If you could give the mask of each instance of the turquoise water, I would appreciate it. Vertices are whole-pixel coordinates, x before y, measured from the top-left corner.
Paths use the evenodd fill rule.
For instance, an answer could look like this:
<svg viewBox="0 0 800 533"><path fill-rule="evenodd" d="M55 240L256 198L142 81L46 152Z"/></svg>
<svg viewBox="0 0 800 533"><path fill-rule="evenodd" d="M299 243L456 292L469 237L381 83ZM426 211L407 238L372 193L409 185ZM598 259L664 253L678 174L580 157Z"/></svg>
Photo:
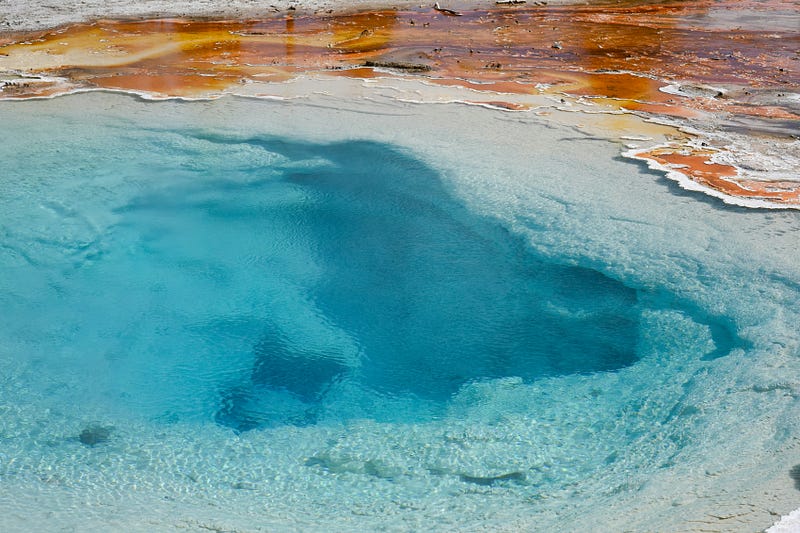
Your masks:
<svg viewBox="0 0 800 533"><path fill-rule="evenodd" d="M608 157L595 161L547 147L514 160L497 156L467 165L431 158L430 151L368 126L381 115L359 122L359 134L321 132L354 112L231 99L213 103L144 103L118 95L88 95L1 107L3 124L16 124L16 135L2 146L0 234L0 360L2 364L0 475L7 485L1 501L14 524L49 524L45 515L23 511L45 501L58 521L146 528L132 509L147 504L155 529L220 522L224 527L302 529L385 527L403 530L564 521L559 508L581 502L571 520L597 506L591 499L643 491L643 479L719 461L712 449L731 460L754 441L729 425L788 404L752 406L732 391L786 382L798 344L791 324L800 277L789 235L798 222L791 216L732 210L672 191L659 177ZM597 141L576 139L577 152L599 153ZM537 143L570 133L542 128ZM464 151L478 149L465 133ZM621 194L616 179L632 183ZM783 439L767 432L756 439Z"/></svg>

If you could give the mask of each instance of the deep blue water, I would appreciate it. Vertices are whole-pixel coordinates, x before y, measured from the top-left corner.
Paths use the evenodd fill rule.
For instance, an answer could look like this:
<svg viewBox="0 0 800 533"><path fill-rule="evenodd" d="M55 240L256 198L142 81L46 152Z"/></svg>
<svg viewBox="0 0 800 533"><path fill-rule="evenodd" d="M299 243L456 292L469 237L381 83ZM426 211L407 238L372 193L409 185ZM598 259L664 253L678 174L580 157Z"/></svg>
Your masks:
<svg viewBox="0 0 800 533"><path fill-rule="evenodd" d="M260 248L280 251L288 243L276 242L270 227L281 225L280 235L292 235L288 252L278 251L270 262L286 264L280 254L304 250L323 271L308 277L292 276L327 323L345 331L358 349L329 342L315 348L304 345L302 324L280 328L265 319L263 336L253 345L253 369L248 377L224 395L215 419L240 431L275 422L311 423L331 384L349 379L381 393L445 401L467 381L518 375L526 380L559 374L615 370L636 361L637 292L591 269L556 264L541 257L496 222L471 213L445 188L433 169L387 145L363 141L326 145L292 143L275 139L250 139L245 141L286 157L289 163L271 169L278 174L237 187L212 182L192 192L203 200L172 205L181 195L171 191L170 198L148 198L145 206L130 206L130 216L149 216L156 205L159 217L176 218L201 216L221 226L249 227ZM264 388L288 392L308 407L299 418L295 410L278 420L257 410L258 396ZM321 158L327 163L314 169L293 168L293 162ZM303 197L300 205L275 205L274 196ZM265 264L256 275L285 277ZM386 418L391 414L374 412L374 418ZM207 138L216 143L234 142L219 138ZM228 239L241 238L232 231ZM178 240L192 235L173 235Z"/></svg>
<svg viewBox="0 0 800 533"><path fill-rule="evenodd" d="M562 264L540 255L497 221L471 212L447 188L435 171L407 154L385 144L362 141L317 145L271 138L235 139L203 134L198 138L225 148L245 145L278 155L281 162L268 168L248 168L246 180L200 171L201 180L138 197L121 210L121 226L139 234L147 243L134 260L216 279L205 294L197 294L198 301L229 298L233 266L279 293L289 284L298 295L287 306L285 296L252 290L267 311L252 343L252 367L219 391L219 405L212 415L217 422L240 431L277 424L311 424L323 416L330 387L345 382L385 396L402 396L443 403L465 383L500 377L520 377L529 382L547 376L616 370L636 362L640 307L636 291L592 268ZM379 420L398 419L397 413L368 408L358 413ZM726 352L736 340L724 325L717 328L730 338L718 348ZM275 392L283 396L283 409L275 407ZM224 360L225 354L211 352L202 356ZM247 256L259 255L259 263L247 265ZM222 246L227 265L218 265Z"/></svg>

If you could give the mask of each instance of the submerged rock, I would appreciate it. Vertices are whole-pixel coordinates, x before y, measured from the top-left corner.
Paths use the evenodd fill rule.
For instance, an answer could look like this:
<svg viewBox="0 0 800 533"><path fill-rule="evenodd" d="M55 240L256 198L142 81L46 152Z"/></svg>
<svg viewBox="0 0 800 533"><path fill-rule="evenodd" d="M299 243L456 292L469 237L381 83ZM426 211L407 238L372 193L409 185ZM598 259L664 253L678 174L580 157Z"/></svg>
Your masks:
<svg viewBox="0 0 800 533"><path fill-rule="evenodd" d="M107 442L109 439L113 428L99 425L90 425L82 430L78 438L81 443L87 446L93 446Z"/></svg>
<svg viewBox="0 0 800 533"><path fill-rule="evenodd" d="M496 483L505 481L522 482L525 480L525 475L521 472L516 471L495 476L473 476L462 474L459 476L462 482L471 483L483 486L492 486Z"/></svg>

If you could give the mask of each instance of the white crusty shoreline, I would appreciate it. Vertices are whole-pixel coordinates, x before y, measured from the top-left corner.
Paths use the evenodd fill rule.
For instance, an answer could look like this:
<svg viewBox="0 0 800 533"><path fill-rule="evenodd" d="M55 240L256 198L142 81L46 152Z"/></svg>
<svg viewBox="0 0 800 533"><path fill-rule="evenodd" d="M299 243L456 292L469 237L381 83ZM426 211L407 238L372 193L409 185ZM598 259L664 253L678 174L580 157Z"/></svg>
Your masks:
<svg viewBox="0 0 800 533"><path fill-rule="evenodd" d="M251 0L138 0L134 2L127 0L71 0L55 2L47 2L40 0L0 0L0 32L16 32L46 29L66 24L106 18L131 18L186 17L231 19L244 18L261 18L292 10L299 13L329 12L344 13L372 7L396 9L433 5L434 1L420 0L394 0L390 2L378 0L268 0L261 1ZM493 0L448 0L440 4L459 9L487 7L496 5ZM549 0L548 5L586 3L575 0Z"/></svg>

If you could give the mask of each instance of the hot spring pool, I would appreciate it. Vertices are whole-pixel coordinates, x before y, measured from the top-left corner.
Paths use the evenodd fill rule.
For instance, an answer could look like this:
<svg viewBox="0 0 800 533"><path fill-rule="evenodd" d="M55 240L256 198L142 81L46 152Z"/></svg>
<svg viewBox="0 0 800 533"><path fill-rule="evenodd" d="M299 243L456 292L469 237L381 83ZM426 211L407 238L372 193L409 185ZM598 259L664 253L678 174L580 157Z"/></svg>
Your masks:
<svg viewBox="0 0 800 533"><path fill-rule="evenodd" d="M322 94L297 102L231 98L210 102L145 102L123 95L93 93L43 101L0 103L0 120L8 133L0 156L0 508L9 530L96 528L139 530L207 529L249 531L386 529L391 530L675 530L718 509L747 509L744 529L769 526L771 513L791 509L797 428L800 255L796 249L797 212L743 211L681 191L658 175L618 158L619 147L533 116L449 105L416 105L387 101L340 101Z"/></svg>

